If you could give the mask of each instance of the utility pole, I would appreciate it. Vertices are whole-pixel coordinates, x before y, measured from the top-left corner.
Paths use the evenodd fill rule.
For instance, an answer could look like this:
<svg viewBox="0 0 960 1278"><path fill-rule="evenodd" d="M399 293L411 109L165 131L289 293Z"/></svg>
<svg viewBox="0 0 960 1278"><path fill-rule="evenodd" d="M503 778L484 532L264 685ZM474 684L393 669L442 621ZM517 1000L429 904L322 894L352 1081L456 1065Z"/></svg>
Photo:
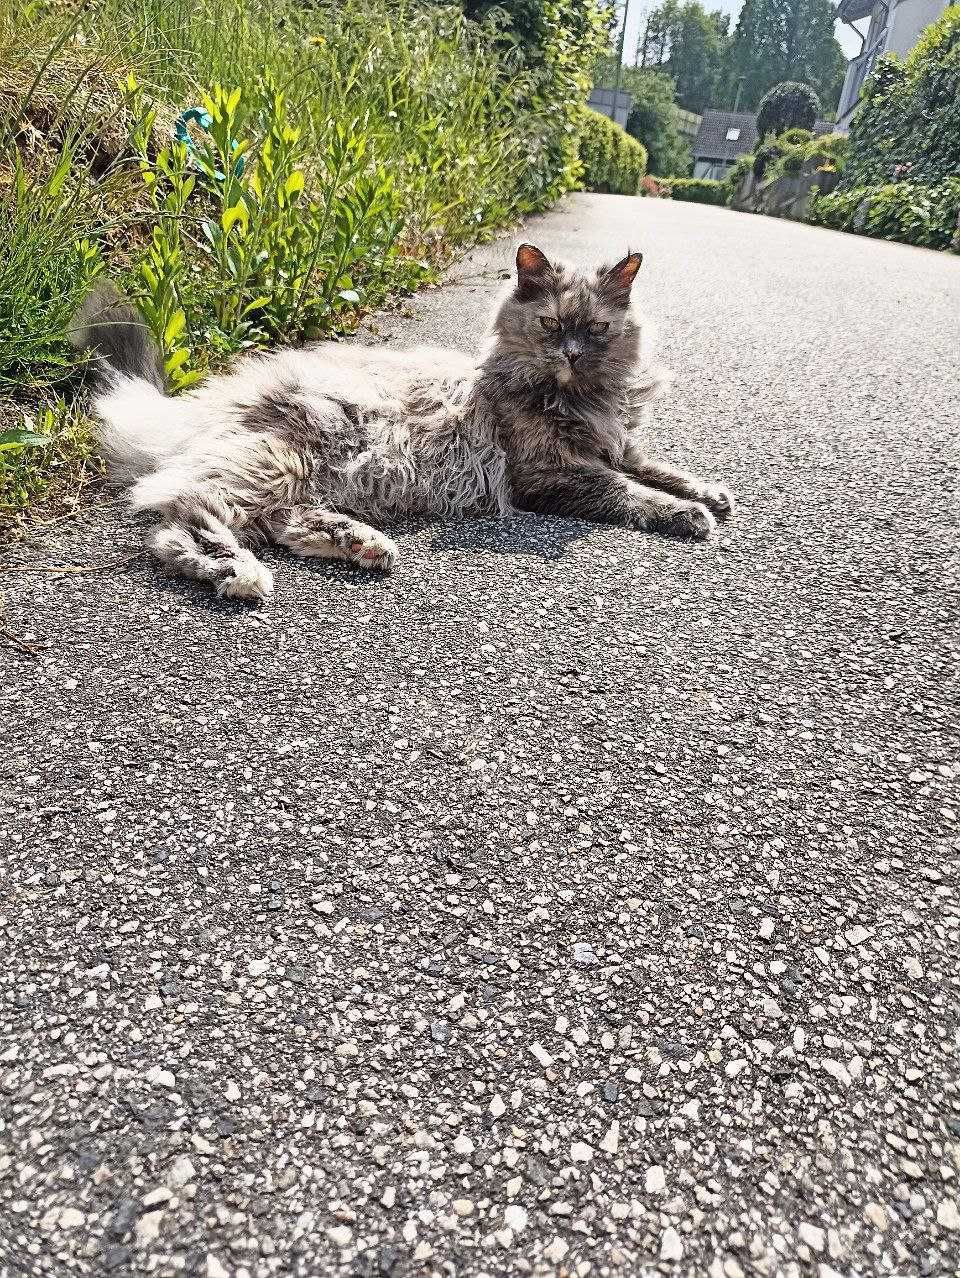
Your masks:
<svg viewBox="0 0 960 1278"><path fill-rule="evenodd" d="M622 68L623 54L630 0L624 0L623 20L618 42L617 57L617 62L613 95L613 101L609 117L616 123L617 100L620 88Z"/></svg>
<svg viewBox="0 0 960 1278"><path fill-rule="evenodd" d="M738 109L742 91L745 80L745 75L738 76L735 98L732 110L735 114L738 110Z"/></svg>

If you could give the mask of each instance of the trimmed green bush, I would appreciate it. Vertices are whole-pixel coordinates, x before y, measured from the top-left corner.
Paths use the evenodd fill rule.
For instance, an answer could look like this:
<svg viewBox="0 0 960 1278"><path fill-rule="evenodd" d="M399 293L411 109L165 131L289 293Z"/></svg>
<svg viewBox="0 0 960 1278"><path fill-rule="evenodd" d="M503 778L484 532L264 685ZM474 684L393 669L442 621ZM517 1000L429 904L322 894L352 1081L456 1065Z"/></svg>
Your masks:
<svg viewBox="0 0 960 1278"><path fill-rule="evenodd" d="M668 178L672 198L676 200L723 206L727 204L727 190L725 182L711 179L679 178Z"/></svg>
<svg viewBox="0 0 960 1278"><path fill-rule="evenodd" d="M588 108L583 108L579 115L580 160L583 167L583 187L591 191L637 195L646 170L647 156L646 148L612 120Z"/></svg>
<svg viewBox="0 0 960 1278"><path fill-rule="evenodd" d="M808 206L806 221L812 225L840 231L854 231L853 219L866 194L865 188L848 191L838 192L825 196L813 195Z"/></svg>
<svg viewBox="0 0 960 1278"><path fill-rule="evenodd" d="M849 150L849 139L847 135L839 133L832 133L811 140L804 148L805 159L819 161L818 167L825 168L831 168L843 173Z"/></svg>
<svg viewBox="0 0 960 1278"><path fill-rule="evenodd" d="M778 167L781 173L789 175L796 175L800 173L804 165L805 157L803 150L796 148L796 149L786 152L781 159Z"/></svg>
<svg viewBox="0 0 960 1278"><path fill-rule="evenodd" d="M852 121L849 143L849 156L841 184L849 189L898 182L937 184L960 172L960 4L947 9L940 20L929 27L903 63L893 56L882 58L864 87L863 100Z"/></svg>
<svg viewBox="0 0 960 1278"><path fill-rule="evenodd" d="M724 182L732 192L748 172L752 171L756 156L752 153L746 153L738 158L725 175Z"/></svg>
<svg viewBox="0 0 960 1278"><path fill-rule="evenodd" d="M778 162L784 153L784 149L779 138L775 138L763 142L754 153L752 167L754 176L759 180L763 179L771 167Z"/></svg>
<svg viewBox="0 0 960 1278"><path fill-rule="evenodd" d="M833 194L813 196L808 209L807 220L810 224L941 250L951 248L960 252L960 176L954 176L935 186L907 182L890 183L878 186L839 191Z"/></svg>
<svg viewBox="0 0 960 1278"><path fill-rule="evenodd" d="M814 135L810 129L793 127L788 129L780 135L780 140L788 146L794 146L798 147L803 146L813 140Z"/></svg>

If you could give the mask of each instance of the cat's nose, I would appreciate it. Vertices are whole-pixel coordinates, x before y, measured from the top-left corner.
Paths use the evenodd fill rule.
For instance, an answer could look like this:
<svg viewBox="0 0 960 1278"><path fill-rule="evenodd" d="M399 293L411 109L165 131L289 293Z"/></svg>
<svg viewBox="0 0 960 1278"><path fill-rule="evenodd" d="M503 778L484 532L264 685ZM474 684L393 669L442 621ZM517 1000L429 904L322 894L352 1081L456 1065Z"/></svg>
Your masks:
<svg viewBox="0 0 960 1278"><path fill-rule="evenodd" d="M567 348L564 352L571 366L575 365L582 353L582 352L576 349L571 349Z"/></svg>

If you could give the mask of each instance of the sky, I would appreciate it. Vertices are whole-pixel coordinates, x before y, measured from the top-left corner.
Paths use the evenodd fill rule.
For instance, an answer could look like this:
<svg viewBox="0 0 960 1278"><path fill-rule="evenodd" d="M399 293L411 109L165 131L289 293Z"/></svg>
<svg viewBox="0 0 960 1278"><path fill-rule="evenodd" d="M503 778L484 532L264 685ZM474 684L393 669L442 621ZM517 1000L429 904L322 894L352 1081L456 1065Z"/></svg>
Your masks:
<svg viewBox="0 0 960 1278"><path fill-rule="evenodd" d="M643 18L648 11L655 6L655 0L629 0L628 26L625 41L625 62L632 63ZM860 41L847 25L839 22L836 25L836 36L847 58L854 56L862 50ZM704 6L708 11L721 10L731 15L733 26L742 7L743 0L703 0ZM622 0L617 0L618 8L622 5Z"/></svg>

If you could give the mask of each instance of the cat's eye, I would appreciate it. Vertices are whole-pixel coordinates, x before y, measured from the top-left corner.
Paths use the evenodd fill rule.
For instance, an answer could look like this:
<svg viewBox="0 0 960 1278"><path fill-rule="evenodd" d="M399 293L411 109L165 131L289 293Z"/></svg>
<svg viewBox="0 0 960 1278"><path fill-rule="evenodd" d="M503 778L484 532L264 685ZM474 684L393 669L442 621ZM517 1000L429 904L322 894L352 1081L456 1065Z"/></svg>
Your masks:
<svg viewBox="0 0 960 1278"><path fill-rule="evenodd" d="M550 316L543 315L539 317L542 327L549 332L555 332L559 330L561 326L559 321L555 318Z"/></svg>
<svg viewBox="0 0 960 1278"><path fill-rule="evenodd" d="M609 330L610 326L609 322L605 321L599 321L592 323L589 327L589 331L592 336L600 336L604 334Z"/></svg>

